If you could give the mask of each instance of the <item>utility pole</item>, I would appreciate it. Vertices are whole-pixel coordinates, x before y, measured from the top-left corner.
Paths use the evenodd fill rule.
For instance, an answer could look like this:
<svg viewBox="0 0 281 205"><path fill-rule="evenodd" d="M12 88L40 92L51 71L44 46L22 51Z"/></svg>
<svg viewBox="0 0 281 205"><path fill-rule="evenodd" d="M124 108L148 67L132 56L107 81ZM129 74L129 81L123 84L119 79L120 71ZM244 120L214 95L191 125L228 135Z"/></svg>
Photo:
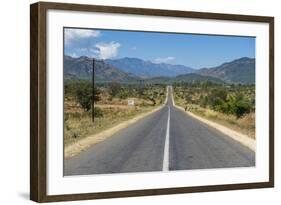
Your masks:
<svg viewBox="0 0 281 205"><path fill-rule="evenodd" d="M93 58L92 77L92 122L94 122L94 105L95 91L95 59Z"/></svg>

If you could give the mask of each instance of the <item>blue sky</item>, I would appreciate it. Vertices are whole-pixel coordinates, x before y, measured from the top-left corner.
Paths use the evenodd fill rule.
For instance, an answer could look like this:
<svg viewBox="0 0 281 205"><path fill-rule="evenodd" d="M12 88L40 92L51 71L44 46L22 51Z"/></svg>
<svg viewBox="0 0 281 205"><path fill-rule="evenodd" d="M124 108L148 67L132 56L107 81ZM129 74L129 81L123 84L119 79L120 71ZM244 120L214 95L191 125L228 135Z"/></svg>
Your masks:
<svg viewBox="0 0 281 205"><path fill-rule="evenodd" d="M222 36L212 35L177 34L171 33L145 32L120 31L108 30L86 29L77 29L65 28L64 32L65 50L65 54L75 57L86 56L102 59L113 59L127 57L134 57L159 63L182 64L197 69L205 67L213 67L232 60L243 57L255 58L255 38L251 37Z"/></svg>

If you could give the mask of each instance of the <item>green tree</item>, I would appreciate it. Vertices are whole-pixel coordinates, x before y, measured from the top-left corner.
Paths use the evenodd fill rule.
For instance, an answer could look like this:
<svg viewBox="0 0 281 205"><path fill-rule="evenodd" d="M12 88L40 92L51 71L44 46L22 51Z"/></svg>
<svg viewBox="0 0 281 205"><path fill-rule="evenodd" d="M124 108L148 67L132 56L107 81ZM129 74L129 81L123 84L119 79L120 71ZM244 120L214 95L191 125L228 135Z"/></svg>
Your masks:
<svg viewBox="0 0 281 205"><path fill-rule="evenodd" d="M215 111L220 111L220 109L222 105L226 100L227 96L227 92L225 90L219 89L214 89L210 95L209 98L209 103L212 109L217 110Z"/></svg>
<svg viewBox="0 0 281 205"><path fill-rule="evenodd" d="M108 87L109 85L109 93L111 96L112 97L116 97L119 93L121 89L121 85L120 84L116 82L111 82L113 83L109 83Z"/></svg>
<svg viewBox="0 0 281 205"><path fill-rule="evenodd" d="M143 98L144 94L144 90L145 90L143 86L141 86L137 88L137 93L138 97Z"/></svg>
<svg viewBox="0 0 281 205"><path fill-rule="evenodd" d="M84 110L89 111L91 107L92 99L92 86L90 82L85 81L81 81L76 84L75 95L77 101L81 106Z"/></svg>
<svg viewBox="0 0 281 205"><path fill-rule="evenodd" d="M200 95L199 104L201 107L206 108L208 104L208 96L206 96Z"/></svg>
<svg viewBox="0 0 281 205"><path fill-rule="evenodd" d="M244 98L243 94L236 94L234 95L230 95L228 99L228 103L227 108L228 113L233 114L238 118L242 117L245 114L250 112L251 110L251 103L245 98Z"/></svg>
<svg viewBox="0 0 281 205"><path fill-rule="evenodd" d="M95 87L94 90L94 102L96 102L100 100L100 94L101 92L99 88Z"/></svg>
<svg viewBox="0 0 281 205"><path fill-rule="evenodd" d="M185 99L186 103L189 103L187 104L192 103L192 96L188 94L186 96L185 94Z"/></svg>
<svg viewBox="0 0 281 205"><path fill-rule="evenodd" d="M100 100L100 91L96 86L94 89L94 97L93 99L92 87L92 83L89 81L80 81L76 83L75 84L75 89L74 94L75 92L75 97L77 101L85 111L89 111L91 108L92 104L92 100L94 100L94 102L96 102Z"/></svg>

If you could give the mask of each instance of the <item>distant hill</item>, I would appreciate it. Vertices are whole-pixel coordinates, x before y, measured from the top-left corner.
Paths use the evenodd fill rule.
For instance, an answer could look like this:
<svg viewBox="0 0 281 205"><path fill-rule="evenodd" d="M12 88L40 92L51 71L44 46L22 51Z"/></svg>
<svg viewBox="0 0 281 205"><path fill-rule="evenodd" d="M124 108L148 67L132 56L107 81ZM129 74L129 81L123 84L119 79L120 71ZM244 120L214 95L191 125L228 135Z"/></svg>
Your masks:
<svg viewBox="0 0 281 205"><path fill-rule="evenodd" d="M175 65L163 63L157 64L159 63L154 63L149 61L145 61L141 59L135 58L130 58L126 57L126 58L110 60L108 60L104 61L108 64L113 66L125 72L131 73L139 77L144 78L148 78L160 76L173 77L178 76L176 75L191 73L197 71L189 67L182 65Z"/></svg>
<svg viewBox="0 0 281 205"><path fill-rule="evenodd" d="M155 77L144 80L145 83L158 84L164 84L181 83L190 83L207 82L207 81L210 82L221 84L225 82L218 78L207 76L203 76L195 73L191 73L189 74L179 75L175 77L163 77L165 76L159 77Z"/></svg>
<svg viewBox="0 0 281 205"><path fill-rule="evenodd" d="M224 81L218 78L210 76L204 76L194 73L189 74L179 75L175 78L176 82L185 82L189 83L204 82L208 82L206 81L217 83L224 83Z"/></svg>
<svg viewBox="0 0 281 205"><path fill-rule="evenodd" d="M250 84L254 84L255 82L255 58L250 58L245 57L229 62L225 63L219 66L211 68L204 68L197 71L197 75L198 74L205 76L209 76L213 77L218 78L228 83L235 83Z"/></svg>
<svg viewBox="0 0 281 205"><path fill-rule="evenodd" d="M81 79L91 79L92 77L92 67L93 59L85 56L77 57L79 58L74 58L69 56L65 56L64 59L64 79L66 80ZM104 61L100 60L96 60L95 63L95 80L98 82L107 82L111 81L122 82L133 82L138 80L140 79L132 74L124 72L123 71L105 63Z"/></svg>
<svg viewBox="0 0 281 205"><path fill-rule="evenodd" d="M165 64L156 64L136 58L126 58L115 60L95 60L95 78L96 82L109 82L132 83L138 83L142 81L146 83L169 84L176 82L184 82L188 83L199 82L204 82L208 81L218 83L238 83L251 84L255 83L255 59L245 57L211 68L204 68L196 71L185 66ZM85 56L75 58L68 56L64 56L64 80L87 79L91 79L92 75L92 63L93 59ZM176 74L178 73L185 73L183 74Z"/></svg>

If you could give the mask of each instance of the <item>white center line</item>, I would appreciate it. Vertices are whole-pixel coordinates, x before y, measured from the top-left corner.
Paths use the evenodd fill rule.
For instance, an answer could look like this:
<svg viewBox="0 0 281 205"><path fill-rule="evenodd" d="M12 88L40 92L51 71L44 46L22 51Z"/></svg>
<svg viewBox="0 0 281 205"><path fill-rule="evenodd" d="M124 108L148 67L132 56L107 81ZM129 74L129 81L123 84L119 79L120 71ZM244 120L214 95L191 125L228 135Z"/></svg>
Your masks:
<svg viewBox="0 0 281 205"><path fill-rule="evenodd" d="M170 130L170 106L168 106L168 117L167 124L166 135L164 149L163 163L163 167L162 170L165 171L169 171L169 146Z"/></svg>

